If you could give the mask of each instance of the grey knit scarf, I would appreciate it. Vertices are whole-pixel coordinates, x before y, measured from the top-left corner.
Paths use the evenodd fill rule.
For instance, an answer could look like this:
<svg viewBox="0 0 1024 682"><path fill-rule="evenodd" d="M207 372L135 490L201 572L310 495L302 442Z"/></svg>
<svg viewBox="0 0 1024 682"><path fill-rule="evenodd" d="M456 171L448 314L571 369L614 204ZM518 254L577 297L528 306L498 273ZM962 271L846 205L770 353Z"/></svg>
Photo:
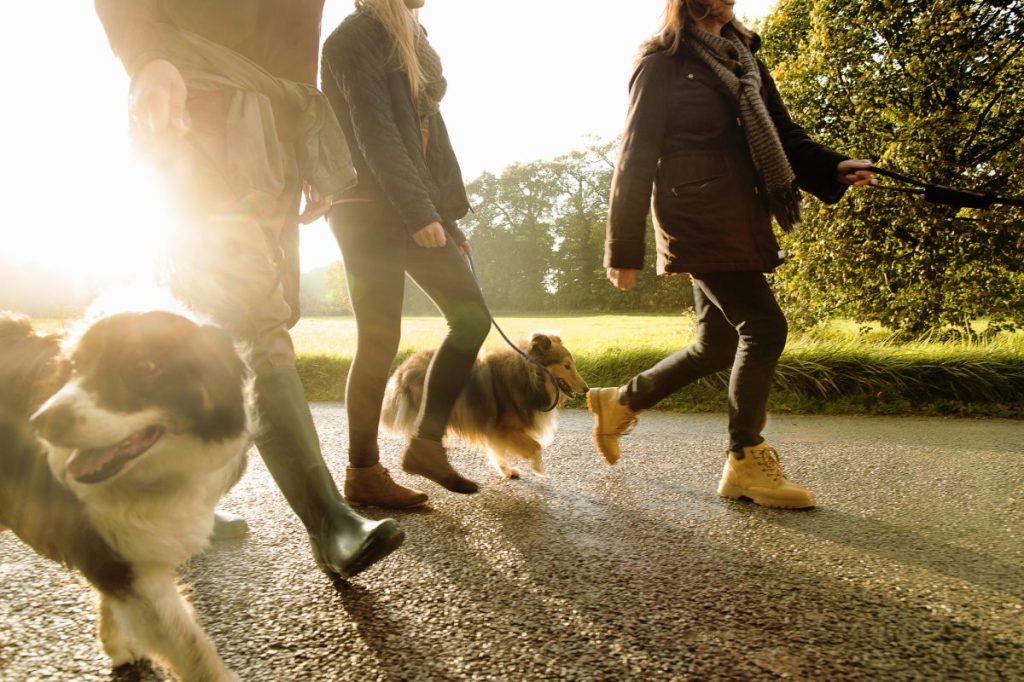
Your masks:
<svg viewBox="0 0 1024 682"><path fill-rule="evenodd" d="M423 77L419 94L415 103L417 112L422 119L439 111L440 103L447 91L447 82L444 76L441 61L439 56L429 43L426 32L422 27L418 25L418 34L416 44L417 57Z"/></svg>
<svg viewBox="0 0 1024 682"><path fill-rule="evenodd" d="M720 37L688 25L687 30L688 44L698 56L726 86L738 102L740 118L753 161L768 195L769 209L782 229L788 233L800 222L800 196L793 170L786 156L777 131L760 93L761 79L757 63L750 49L734 31L726 27Z"/></svg>

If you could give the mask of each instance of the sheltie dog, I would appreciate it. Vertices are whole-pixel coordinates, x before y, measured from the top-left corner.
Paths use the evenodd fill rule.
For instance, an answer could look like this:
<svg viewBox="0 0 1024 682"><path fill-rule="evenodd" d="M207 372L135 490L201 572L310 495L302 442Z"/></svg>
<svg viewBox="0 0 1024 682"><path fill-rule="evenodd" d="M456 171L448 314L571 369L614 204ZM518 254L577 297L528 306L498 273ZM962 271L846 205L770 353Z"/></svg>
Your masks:
<svg viewBox="0 0 1024 682"><path fill-rule="evenodd" d="M74 338L36 333L26 318L0 313L0 531L7 527L37 553L79 571L97 589L100 605L100 641L115 667L147 658L163 663L184 680L235 680L179 590L177 568L208 545L217 501L242 477L252 426L248 369L225 332L166 311L109 315L93 322Z"/></svg>
<svg viewBox="0 0 1024 682"><path fill-rule="evenodd" d="M577 370L575 361L558 336L535 332L528 340L520 341L518 345L526 358L510 347L487 352L476 361L467 384L454 405L447 432L485 450L491 464L505 479L518 478L520 472L508 463L509 455L526 460L535 473L543 474L542 451L553 439L557 426L557 410L571 394L586 394L588 386ZM382 426L393 432L412 436L422 402L426 374L435 350L423 350L412 355L395 370L387 385L381 419Z"/></svg>

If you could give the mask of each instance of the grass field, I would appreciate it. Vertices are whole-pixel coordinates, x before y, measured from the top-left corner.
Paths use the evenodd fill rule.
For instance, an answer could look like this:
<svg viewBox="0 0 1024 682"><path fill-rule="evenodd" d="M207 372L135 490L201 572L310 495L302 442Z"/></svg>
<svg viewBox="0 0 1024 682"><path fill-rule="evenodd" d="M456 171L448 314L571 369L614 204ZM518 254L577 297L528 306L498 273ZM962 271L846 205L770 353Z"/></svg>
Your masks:
<svg viewBox="0 0 1024 682"><path fill-rule="evenodd" d="M838 322L803 333L793 333L780 364L772 405L773 411L812 413L941 414L1024 417L1024 332L995 334L988 337L954 338L898 343L883 330ZM568 316L500 316L497 321L512 339L536 330L558 332L576 358L582 374L592 386L615 385L691 342L695 333L693 317L657 315L572 315ZM355 327L352 318L306 318L297 325L293 332L300 359L300 369L311 400L340 400L355 344ZM661 408L684 411L724 411L726 373L693 384L662 403ZM444 334L444 321L434 317L404 318L399 360L418 349L438 345ZM505 342L493 330L485 346L493 347Z"/></svg>

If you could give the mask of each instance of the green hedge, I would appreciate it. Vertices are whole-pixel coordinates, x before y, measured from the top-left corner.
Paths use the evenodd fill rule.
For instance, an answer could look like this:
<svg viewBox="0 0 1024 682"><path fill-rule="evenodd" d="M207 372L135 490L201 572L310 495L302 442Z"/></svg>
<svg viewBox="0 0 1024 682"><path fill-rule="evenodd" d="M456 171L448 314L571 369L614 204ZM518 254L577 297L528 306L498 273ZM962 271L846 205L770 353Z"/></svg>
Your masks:
<svg viewBox="0 0 1024 682"><path fill-rule="evenodd" d="M780 360L770 408L775 413L996 416L1024 419L1024 357L1020 353L985 351L918 352L826 344L789 349ZM599 354L580 353L576 358L581 373L591 386L617 385L660 360L663 352L652 349L630 350L613 349ZM299 369L310 401L339 401L344 399L344 385L352 357L339 355L300 354ZM726 410L727 371L692 384L665 400L658 408L681 412L702 412ZM568 406L582 409L584 401L577 397ZM405 350L396 361L396 365L412 351Z"/></svg>

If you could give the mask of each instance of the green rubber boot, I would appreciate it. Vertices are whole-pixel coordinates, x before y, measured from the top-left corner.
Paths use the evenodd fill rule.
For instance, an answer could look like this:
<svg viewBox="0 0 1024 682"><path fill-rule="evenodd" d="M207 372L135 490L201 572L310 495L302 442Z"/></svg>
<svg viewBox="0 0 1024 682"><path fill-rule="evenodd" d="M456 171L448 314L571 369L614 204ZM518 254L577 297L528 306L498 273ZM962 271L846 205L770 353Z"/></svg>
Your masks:
<svg viewBox="0 0 1024 682"><path fill-rule="evenodd" d="M328 575L347 579L353 577L396 550L404 541L404 533L393 519L374 521L356 514L343 500L322 456L319 440L299 376L293 365L271 367L258 373L255 380L256 399L260 421L255 442L262 458L282 493L307 530L316 563Z"/></svg>

